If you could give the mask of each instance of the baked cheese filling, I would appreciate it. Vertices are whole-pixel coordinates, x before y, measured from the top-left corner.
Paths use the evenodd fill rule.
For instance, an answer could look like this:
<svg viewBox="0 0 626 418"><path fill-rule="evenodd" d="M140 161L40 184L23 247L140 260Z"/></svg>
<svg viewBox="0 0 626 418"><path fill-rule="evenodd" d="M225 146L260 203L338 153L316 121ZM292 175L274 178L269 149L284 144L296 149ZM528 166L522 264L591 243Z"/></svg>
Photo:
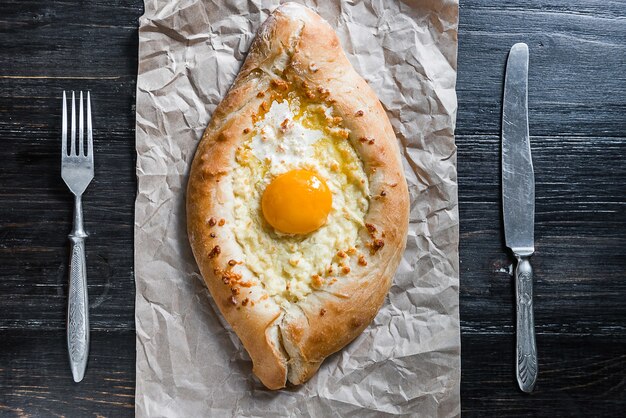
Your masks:
<svg viewBox="0 0 626 418"><path fill-rule="evenodd" d="M266 111L259 116L236 153L236 167L231 173L234 193L234 234L244 253L246 266L257 275L268 293L280 304L298 302L312 292L338 280L357 266L366 264L364 257L366 250L358 235L358 230L364 226L364 218L369 206L369 184L362 162L348 139L348 131L339 127L341 118L334 117L332 108L325 105L302 103L295 93L290 93L284 98L267 103ZM302 197L302 210L289 214L296 217L295 221L280 223L282 213L279 205L262 206L263 195L272 183L272 195L290 197L292 202ZM303 176L313 179L311 184L318 187L314 194L300 195L296 180ZM285 233L285 229L296 231L313 231L304 233ZM266 218L269 214L274 220L271 225ZM285 226L282 231L275 228L276 224Z"/></svg>

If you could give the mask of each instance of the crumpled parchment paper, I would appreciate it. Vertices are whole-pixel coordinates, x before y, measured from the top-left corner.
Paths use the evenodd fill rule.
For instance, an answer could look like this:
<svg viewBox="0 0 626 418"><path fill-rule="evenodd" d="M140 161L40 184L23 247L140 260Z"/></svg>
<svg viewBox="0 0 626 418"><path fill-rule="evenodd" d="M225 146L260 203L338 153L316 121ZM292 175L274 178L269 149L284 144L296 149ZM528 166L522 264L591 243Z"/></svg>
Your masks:
<svg viewBox="0 0 626 418"><path fill-rule="evenodd" d="M274 392L266 390L253 376L247 354L211 303L211 297L199 275L186 236L184 199L188 169L198 142L215 108L228 90L260 25L280 2L264 0L145 0L145 14L140 20L136 120L138 196L136 201L135 248L137 356L136 414L140 417L260 416L339 416L378 417L386 415L451 416L460 415L460 343L458 309L458 231L456 153L453 136L457 104L455 90L458 10L457 0L312 0L304 2L323 16L336 30L352 64L377 92L389 115L402 147L411 200L411 221L407 248L386 302L373 323L348 347L327 359L316 376L303 386Z"/></svg>

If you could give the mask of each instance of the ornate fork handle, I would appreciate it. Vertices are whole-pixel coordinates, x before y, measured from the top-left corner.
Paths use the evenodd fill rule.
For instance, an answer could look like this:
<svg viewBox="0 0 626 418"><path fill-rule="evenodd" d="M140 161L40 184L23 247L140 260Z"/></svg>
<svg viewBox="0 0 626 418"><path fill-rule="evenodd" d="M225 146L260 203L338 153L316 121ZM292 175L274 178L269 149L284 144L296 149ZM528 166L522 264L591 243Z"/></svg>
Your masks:
<svg viewBox="0 0 626 418"><path fill-rule="evenodd" d="M75 202L74 229L69 236L70 242L70 255L69 294L67 320L67 341L72 373L75 382L79 382L83 379L87 363L89 347L89 335L88 300L86 274L85 241L87 235L83 229L81 197L77 195Z"/></svg>
<svg viewBox="0 0 626 418"><path fill-rule="evenodd" d="M521 390L525 392L531 392L536 382L538 372L536 342L535 340L534 321L532 292L533 288L533 272L528 257L517 257L517 264L515 272L517 307L517 331L516 370L518 383Z"/></svg>

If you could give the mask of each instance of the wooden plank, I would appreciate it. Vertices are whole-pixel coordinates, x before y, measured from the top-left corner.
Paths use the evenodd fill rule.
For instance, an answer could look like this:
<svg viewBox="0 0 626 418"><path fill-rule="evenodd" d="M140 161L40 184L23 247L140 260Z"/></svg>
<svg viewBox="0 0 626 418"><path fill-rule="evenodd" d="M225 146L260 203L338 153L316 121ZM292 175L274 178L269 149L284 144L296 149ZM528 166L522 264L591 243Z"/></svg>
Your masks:
<svg viewBox="0 0 626 418"><path fill-rule="evenodd" d="M625 338L539 335L537 339L540 356L540 378L535 393L530 396L520 393L515 386L513 368L513 335L476 334L463 336L462 347L463 414L471 416L528 416L616 416L612 412L624 410L625 402L623 395L624 376L626 372L626 342ZM67 363L63 331L40 332L19 330L4 331L0 343L0 364L11 366L0 370L0 412L20 412L26 416L98 416L129 416L133 415L134 373L134 334L130 332L92 332L92 348L89 367L84 381L77 385L72 382Z"/></svg>
<svg viewBox="0 0 626 418"><path fill-rule="evenodd" d="M129 417L134 415L135 371L135 336L133 331L114 332L98 331L91 333L91 348L88 366L84 380L78 384L73 382L68 362L64 330L45 331L22 329L3 330L0 340L0 415L5 416L34 417L46 416L89 417Z"/></svg>
<svg viewBox="0 0 626 418"><path fill-rule="evenodd" d="M48 142L52 145L59 141L61 117L61 99L63 90L90 90L92 95L92 111L94 127L94 139L100 139L99 146L106 150L114 146L134 147L135 101L136 75L121 75L110 78L70 79L48 78L20 78L14 79L0 78L0 119L0 130L9 136L6 140L29 139Z"/></svg>
<svg viewBox="0 0 626 418"><path fill-rule="evenodd" d="M624 4L622 0L572 0L567 2L563 2L559 0L505 0L495 3L489 0L460 0L460 7L462 12L472 9L479 10L520 11L529 12L542 12L550 15L554 14L559 15L585 15L593 17L610 17L617 18L624 17Z"/></svg>
<svg viewBox="0 0 626 418"><path fill-rule="evenodd" d="M531 52L530 94L531 133L539 135L576 135L623 136L623 127L626 121L626 74L614 70L625 66L626 46L622 36L626 31L626 22L619 13L622 3L574 2L567 6L544 1L509 2L503 5L483 1L461 2L458 87L459 103L458 134L494 133L498 131L503 70L507 52L513 42L524 41L530 44ZM128 6L114 13L106 12L107 6L100 3L88 5L71 2L53 6L36 2L17 3L9 2L0 7L0 14L6 15L4 36L0 37L0 63L7 63L0 72L0 77L42 76L47 77L114 77L136 74L136 50L136 22L142 7L124 2ZM89 50L91 54L75 54L75 50ZM79 11L82 17L77 20L71 18ZM26 49L29 54L19 54Z"/></svg>
<svg viewBox="0 0 626 418"><path fill-rule="evenodd" d="M0 248L0 291L6 298L0 306L0 328L64 329L67 294L68 243L67 235L71 229L73 204L72 197L60 176L60 90L71 87L72 80L55 80L23 79L10 81L0 80L1 91L13 90L18 97L0 96L0 114L11 115L0 122L3 141L12 146L2 149L3 180L0 184L0 234L2 241ZM86 243L91 326L93 330L134 329L133 230L134 201L136 184L134 146L134 77L121 80L89 80L86 87L93 90L95 175L83 198L85 227L90 235ZM29 96L23 89L32 89Z"/></svg>
<svg viewBox="0 0 626 418"><path fill-rule="evenodd" d="M137 32L138 17L142 13L143 5L140 1L89 2L75 1L70 2L12 1L2 1L0 5L0 61L0 77L13 76L84 77L119 76L120 72L131 75L136 74L138 37Z"/></svg>
<svg viewBox="0 0 626 418"><path fill-rule="evenodd" d="M626 21L623 17L624 4L616 2L584 2L580 1L556 4L548 1L501 2L477 1L461 1L459 37L457 90L459 99L457 134L497 134L500 128L501 102L504 68L509 48L516 42L527 42L530 50L529 92L530 135L612 136L623 137L626 123L626 73L622 70L626 65Z"/></svg>
<svg viewBox="0 0 626 418"><path fill-rule="evenodd" d="M626 258L622 255L626 244L626 182L615 179L626 179L626 167L617 160L626 154L626 141L615 138L531 137L536 181L536 253L532 260L535 271L534 283L536 324L538 332L585 334L626 334L626 307L623 302L623 295L626 291ZM506 249L502 232L500 194L500 138L487 136L458 136L459 188L461 228L461 317L464 334L514 332L514 290L509 270L513 260Z"/></svg>
<svg viewBox="0 0 626 418"><path fill-rule="evenodd" d="M615 178L626 178L625 167L614 160L626 153L626 141L614 138L585 138L533 137L533 144L537 181L537 255L533 261L537 270L538 327L563 332L589 332L614 329L625 312L620 297L625 285L626 260L622 256L626 218L625 204L626 186ZM8 158L5 164L5 175L13 180L7 184L23 183L22 188L13 192L14 202L1 209L5 247L0 253L4 260L0 269L6 279L0 285L11 298L7 304L7 313L0 322L4 327L34 325L47 328L64 328L65 280L67 262L66 235L71 223L71 199L59 177L53 183L46 175L20 181L23 167L34 169L43 162ZM511 262L502 243L499 198L499 137L458 136L460 181L462 301L464 332L487 329L512 326L511 315L497 315L503 308L507 314L512 308L512 288L505 271ZM108 164L102 163L100 174L85 197L86 225L92 235L88 241L90 277L89 283L92 299L105 304L94 308L92 326L106 328L109 315L116 318L114 327L133 327L132 307L132 217L134 188L132 150L127 146L100 153L97 145L96 151ZM57 151L51 139L38 144L40 155L47 155L51 166ZM18 141L17 155L26 155L35 145L32 139ZM592 315L592 322L578 321L579 309ZM539 322L543 315L548 319L560 312L561 321ZM38 279L32 283L22 281L25 270ZM109 184L115 184L121 194L112 199ZM596 297L603 297L603 310L596 310ZM586 170L570 171L584 159ZM596 173L598 180L586 182L590 172ZM564 149L569 150L554 161L554 153ZM493 289L482 297L477 296L485 287ZM23 214L30 211L29 222L23 222ZM39 297L46 302L46 309L41 310ZM0 188L5 197L12 191ZM35 241L39 241L39 247L28 247ZM492 309L493 316L485 316Z"/></svg>
<svg viewBox="0 0 626 418"><path fill-rule="evenodd" d="M522 393L516 386L514 370L514 335L475 334L462 336L462 415L470 417L518 417L527 416L552 418L565 416L594 417L622 417L626 402L624 391L626 368L626 337L573 336L542 334L537 336L539 367L539 379L532 395Z"/></svg>

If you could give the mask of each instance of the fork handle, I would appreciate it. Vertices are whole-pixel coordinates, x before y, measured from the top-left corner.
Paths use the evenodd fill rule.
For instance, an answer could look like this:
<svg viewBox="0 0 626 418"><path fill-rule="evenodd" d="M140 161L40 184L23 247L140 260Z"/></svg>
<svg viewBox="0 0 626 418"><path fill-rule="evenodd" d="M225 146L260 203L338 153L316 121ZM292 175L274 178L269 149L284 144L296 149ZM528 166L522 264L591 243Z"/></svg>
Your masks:
<svg viewBox="0 0 626 418"><path fill-rule="evenodd" d="M86 274L85 239L87 235L83 230L82 221L82 206L79 196L75 201L75 210L74 229L69 236L70 244L69 296L67 318L67 341L70 364L74 381L79 382L83 379L87 363L89 348L89 333L88 300Z"/></svg>

